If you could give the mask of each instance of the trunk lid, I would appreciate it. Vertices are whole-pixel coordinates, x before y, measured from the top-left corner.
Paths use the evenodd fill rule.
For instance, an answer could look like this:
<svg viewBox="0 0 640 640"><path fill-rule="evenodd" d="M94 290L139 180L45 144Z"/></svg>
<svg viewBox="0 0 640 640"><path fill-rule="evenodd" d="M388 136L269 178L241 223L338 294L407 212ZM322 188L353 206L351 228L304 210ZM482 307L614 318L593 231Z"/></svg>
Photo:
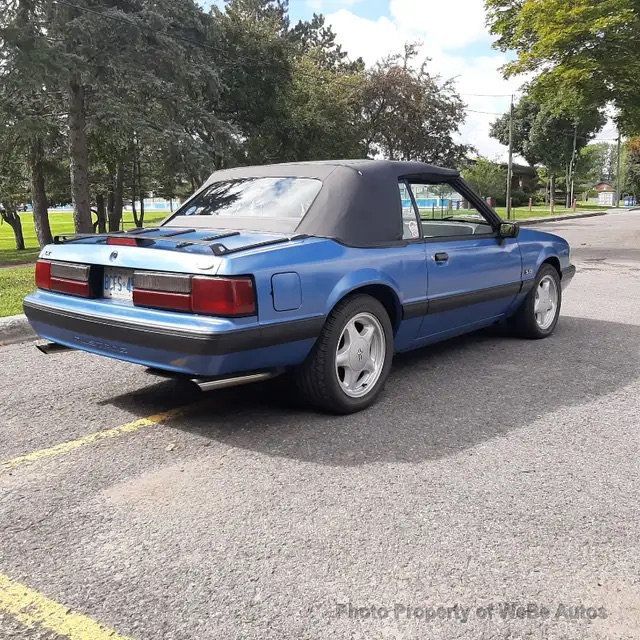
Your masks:
<svg viewBox="0 0 640 640"><path fill-rule="evenodd" d="M45 259L87 263L92 265L113 266L124 268L169 271L180 273L217 273L224 257L237 252L288 241L285 235L269 232L239 231L166 227L159 227L120 233L79 236L57 236L55 244L46 246L41 255ZM135 240L138 246L124 246L117 244L108 244L109 238L116 242L122 239Z"/></svg>

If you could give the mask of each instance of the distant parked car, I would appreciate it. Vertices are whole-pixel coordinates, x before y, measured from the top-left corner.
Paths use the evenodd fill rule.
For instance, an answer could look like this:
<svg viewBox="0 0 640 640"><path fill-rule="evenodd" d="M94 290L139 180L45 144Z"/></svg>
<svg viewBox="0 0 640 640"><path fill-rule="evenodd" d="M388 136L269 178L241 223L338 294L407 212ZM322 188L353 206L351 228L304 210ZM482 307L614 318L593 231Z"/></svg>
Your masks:
<svg viewBox="0 0 640 640"><path fill-rule="evenodd" d="M525 338L543 338L553 333L560 312L562 289L575 274L566 240L504 221L453 171L416 162L362 161L313 162L239 168L215 172L201 189L158 227L98 235L60 236L42 251L36 267L37 292L25 298L24 309L37 334L55 343L199 379L199 383L214 387L261 379L288 369L292 380L311 403L325 410L344 413L360 410L374 402L388 377L394 352L410 350L506 320ZM418 190L427 207L419 208L414 193Z"/></svg>

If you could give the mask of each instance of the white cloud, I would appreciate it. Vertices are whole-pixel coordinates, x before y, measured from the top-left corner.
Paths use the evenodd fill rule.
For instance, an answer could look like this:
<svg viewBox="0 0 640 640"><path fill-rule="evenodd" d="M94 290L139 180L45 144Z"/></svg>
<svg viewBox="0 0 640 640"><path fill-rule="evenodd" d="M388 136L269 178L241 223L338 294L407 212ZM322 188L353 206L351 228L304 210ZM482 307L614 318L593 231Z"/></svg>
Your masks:
<svg viewBox="0 0 640 640"><path fill-rule="evenodd" d="M461 141L475 146L480 154L493 158L506 159L507 149L489 136L489 126L497 117L496 113L505 113L509 107L509 94L516 92L523 82L522 78L505 80L499 70L508 60L506 55L492 50L484 19L483 0L448 0L442 3L429 0L390 0L390 18L382 17L372 20L360 17L345 8L326 16L336 33L339 41L352 57L362 57L369 66L387 55L400 52L406 42L422 41L420 57L431 57L430 72L445 78L455 78L457 88L469 108L468 117L461 130Z"/></svg>
<svg viewBox="0 0 640 640"><path fill-rule="evenodd" d="M415 34L424 38L425 42L446 49L455 48L482 40L489 41L489 35L485 25L485 14L482 0L447 0L443 2L436 0L390 0L390 12L395 22L402 31L408 34Z"/></svg>

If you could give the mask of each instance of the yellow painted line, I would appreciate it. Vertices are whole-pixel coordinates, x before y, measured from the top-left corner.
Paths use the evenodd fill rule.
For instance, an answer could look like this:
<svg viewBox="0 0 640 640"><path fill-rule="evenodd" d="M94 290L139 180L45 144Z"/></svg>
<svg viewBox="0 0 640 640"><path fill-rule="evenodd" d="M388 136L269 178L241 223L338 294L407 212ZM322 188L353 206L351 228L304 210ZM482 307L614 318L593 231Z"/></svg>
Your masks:
<svg viewBox="0 0 640 640"><path fill-rule="evenodd" d="M6 576L0 573L0 610L10 614L20 623L30 628L36 627L46 629L71 640L131 640L102 625L88 617L50 599L38 592L12 580Z"/></svg>
<svg viewBox="0 0 640 640"><path fill-rule="evenodd" d="M137 431L143 428L153 426L177 416L187 408L181 407L136 420L114 428L95 432L74 440L61 443L48 448L37 450L0 463L0 471L7 471L12 470L22 465L48 458L66 454L74 450L101 440L114 438Z"/></svg>

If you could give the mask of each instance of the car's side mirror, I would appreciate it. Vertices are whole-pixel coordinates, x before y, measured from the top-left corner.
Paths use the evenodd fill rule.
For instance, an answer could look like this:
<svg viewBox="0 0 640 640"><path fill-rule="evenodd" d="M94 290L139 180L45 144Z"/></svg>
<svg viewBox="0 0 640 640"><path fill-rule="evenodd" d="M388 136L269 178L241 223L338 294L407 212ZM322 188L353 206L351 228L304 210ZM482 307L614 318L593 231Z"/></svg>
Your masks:
<svg viewBox="0 0 640 640"><path fill-rule="evenodd" d="M499 229L499 238L516 238L519 234L520 228L518 223L512 222L501 222Z"/></svg>

